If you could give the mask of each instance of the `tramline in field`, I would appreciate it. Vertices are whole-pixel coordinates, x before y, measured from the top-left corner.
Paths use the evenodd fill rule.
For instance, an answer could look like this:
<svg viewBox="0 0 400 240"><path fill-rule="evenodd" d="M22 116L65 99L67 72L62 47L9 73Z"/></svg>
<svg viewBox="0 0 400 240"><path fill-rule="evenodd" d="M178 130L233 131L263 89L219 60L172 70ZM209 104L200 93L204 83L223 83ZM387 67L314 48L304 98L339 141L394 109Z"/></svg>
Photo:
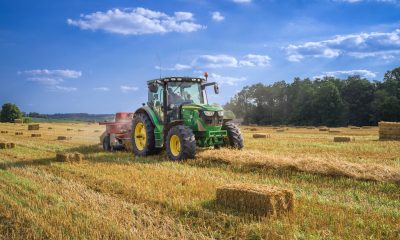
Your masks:
<svg viewBox="0 0 400 240"><path fill-rule="evenodd" d="M106 131L101 137L101 141L105 150L110 150L126 146L126 141L130 140L131 147L135 155L142 156L159 153L162 148L166 150L169 159L174 160L180 160L194 157L196 153L196 147L230 147L238 149L243 149L243 138L239 128L231 121L235 118L231 111L225 111L221 106L208 104L206 88L213 85L215 94L219 94L219 88L216 82L207 83L207 73L205 73L205 78L183 77L168 77L148 81L148 102L134 112L131 123L128 113L118 113L123 115L123 119L116 117L116 121L111 123L104 123L106 126Z"/></svg>

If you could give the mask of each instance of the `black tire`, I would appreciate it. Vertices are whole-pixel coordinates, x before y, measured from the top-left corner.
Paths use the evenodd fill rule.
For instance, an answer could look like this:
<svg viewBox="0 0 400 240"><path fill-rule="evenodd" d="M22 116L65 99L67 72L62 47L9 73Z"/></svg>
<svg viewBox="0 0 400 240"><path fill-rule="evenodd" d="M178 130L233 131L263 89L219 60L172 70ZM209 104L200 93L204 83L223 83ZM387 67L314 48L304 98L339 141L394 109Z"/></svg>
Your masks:
<svg viewBox="0 0 400 240"><path fill-rule="evenodd" d="M195 137L193 132L189 127L182 125L178 125L173 127L168 131L166 142L166 151L168 156L170 160L178 160L191 159L195 157L196 151L196 142ZM171 150L171 137L174 135L178 136L180 144L180 151L178 155L174 155L172 151Z"/></svg>
<svg viewBox="0 0 400 240"><path fill-rule="evenodd" d="M110 137L111 136L107 135L103 138L103 144L102 142L103 148L103 150L106 151L110 151L112 150L110 142Z"/></svg>
<svg viewBox="0 0 400 240"><path fill-rule="evenodd" d="M244 147L243 138L243 137L239 128L233 123L228 121L229 122L224 123L222 127L222 130L226 130L227 131L228 139L229 142L227 143L228 145L229 146L236 149L241 149Z"/></svg>
<svg viewBox="0 0 400 240"><path fill-rule="evenodd" d="M134 115L134 117L132 121L131 144L133 153L138 156L145 156L159 152L155 145L154 127L150 119L147 114L143 113L139 113ZM136 126L138 123L142 123L144 125L146 134L146 142L143 149L139 149L136 145L135 138L135 130Z"/></svg>

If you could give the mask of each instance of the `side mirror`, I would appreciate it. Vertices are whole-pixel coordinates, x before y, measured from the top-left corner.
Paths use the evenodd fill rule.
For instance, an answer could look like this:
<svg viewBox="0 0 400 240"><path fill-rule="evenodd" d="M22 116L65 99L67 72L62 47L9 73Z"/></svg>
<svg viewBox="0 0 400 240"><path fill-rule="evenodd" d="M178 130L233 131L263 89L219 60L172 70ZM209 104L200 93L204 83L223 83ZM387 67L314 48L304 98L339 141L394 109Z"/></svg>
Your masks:
<svg viewBox="0 0 400 240"><path fill-rule="evenodd" d="M215 94L219 94L219 86L216 82L214 85L214 90Z"/></svg>
<svg viewBox="0 0 400 240"><path fill-rule="evenodd" d="M155 93L158 91L158 85L154 83L150 84L148 87L150 92Z"/></svg>

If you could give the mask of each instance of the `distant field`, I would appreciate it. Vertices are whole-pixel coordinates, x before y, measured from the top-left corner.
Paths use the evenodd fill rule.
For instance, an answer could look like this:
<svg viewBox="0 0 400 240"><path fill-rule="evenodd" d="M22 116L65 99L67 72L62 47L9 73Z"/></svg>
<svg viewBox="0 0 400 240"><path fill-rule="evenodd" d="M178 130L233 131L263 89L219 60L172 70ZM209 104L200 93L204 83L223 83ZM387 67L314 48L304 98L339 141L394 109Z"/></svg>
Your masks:
<svg viewBox="0 0 400 240"><path fill-rule="evenodd" d="M90 238L115 239L400 239L400 141L378 141L378 128L364 129L335 128L339 133L302 128L287 128L283 133L268 127L241 127L245 140L245 149L241 151L203 149L199 150L196 159L180 162L168 161L165 153L140 159L129 152L103 152L99 145L99 137L104 127L95 124L79 123L41 123L39 131L27 131L27 126L19 124L0 124L0 130L9 132L0 135L0 142L16 142L16 149L0 149L0 239L86 239ZM295 193L296 204L294 213L280 218L266 218L259 220L240 212L222 207L215 203L215 188L226 183L253 183L270 185L292 189ZM57 150L82 152L86 159L81 163L55 162L55 154ZM333 143L333 136L349 136L356 141L344 143ZM268 133L270 138L252 139L252 133ZM31 139L30 132L42 133L42 137ZM69 136L70 140L58 141L56 136ZM17 131L25 134L16 136Z"/></svg>

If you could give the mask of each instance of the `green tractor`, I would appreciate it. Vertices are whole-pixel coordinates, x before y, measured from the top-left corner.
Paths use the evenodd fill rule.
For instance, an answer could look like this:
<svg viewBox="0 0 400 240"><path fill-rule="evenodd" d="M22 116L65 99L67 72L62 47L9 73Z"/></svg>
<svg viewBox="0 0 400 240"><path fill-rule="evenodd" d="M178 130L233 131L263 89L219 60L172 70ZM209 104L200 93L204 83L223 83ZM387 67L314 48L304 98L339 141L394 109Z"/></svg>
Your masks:
<svg viewBox="0 0 400 240"><path fill-rule="evenodd" d="M138 156L145 156L159 153L164 147L170 160L180 160L194 158L196 153L196 147L212 147L219 148L224 146L239 149L243 148L243 138L239 128L231 121L235 117L231 111L224 111L221 106L213 105L208 104L206 91L206 87L213 86L216 94L220 92L216 82L207 83L207 74L204 78L180 77L167 77L148 81L148 102L142 107L135 111L132 122L131 135L131 143L134 154Z"/></svg>

